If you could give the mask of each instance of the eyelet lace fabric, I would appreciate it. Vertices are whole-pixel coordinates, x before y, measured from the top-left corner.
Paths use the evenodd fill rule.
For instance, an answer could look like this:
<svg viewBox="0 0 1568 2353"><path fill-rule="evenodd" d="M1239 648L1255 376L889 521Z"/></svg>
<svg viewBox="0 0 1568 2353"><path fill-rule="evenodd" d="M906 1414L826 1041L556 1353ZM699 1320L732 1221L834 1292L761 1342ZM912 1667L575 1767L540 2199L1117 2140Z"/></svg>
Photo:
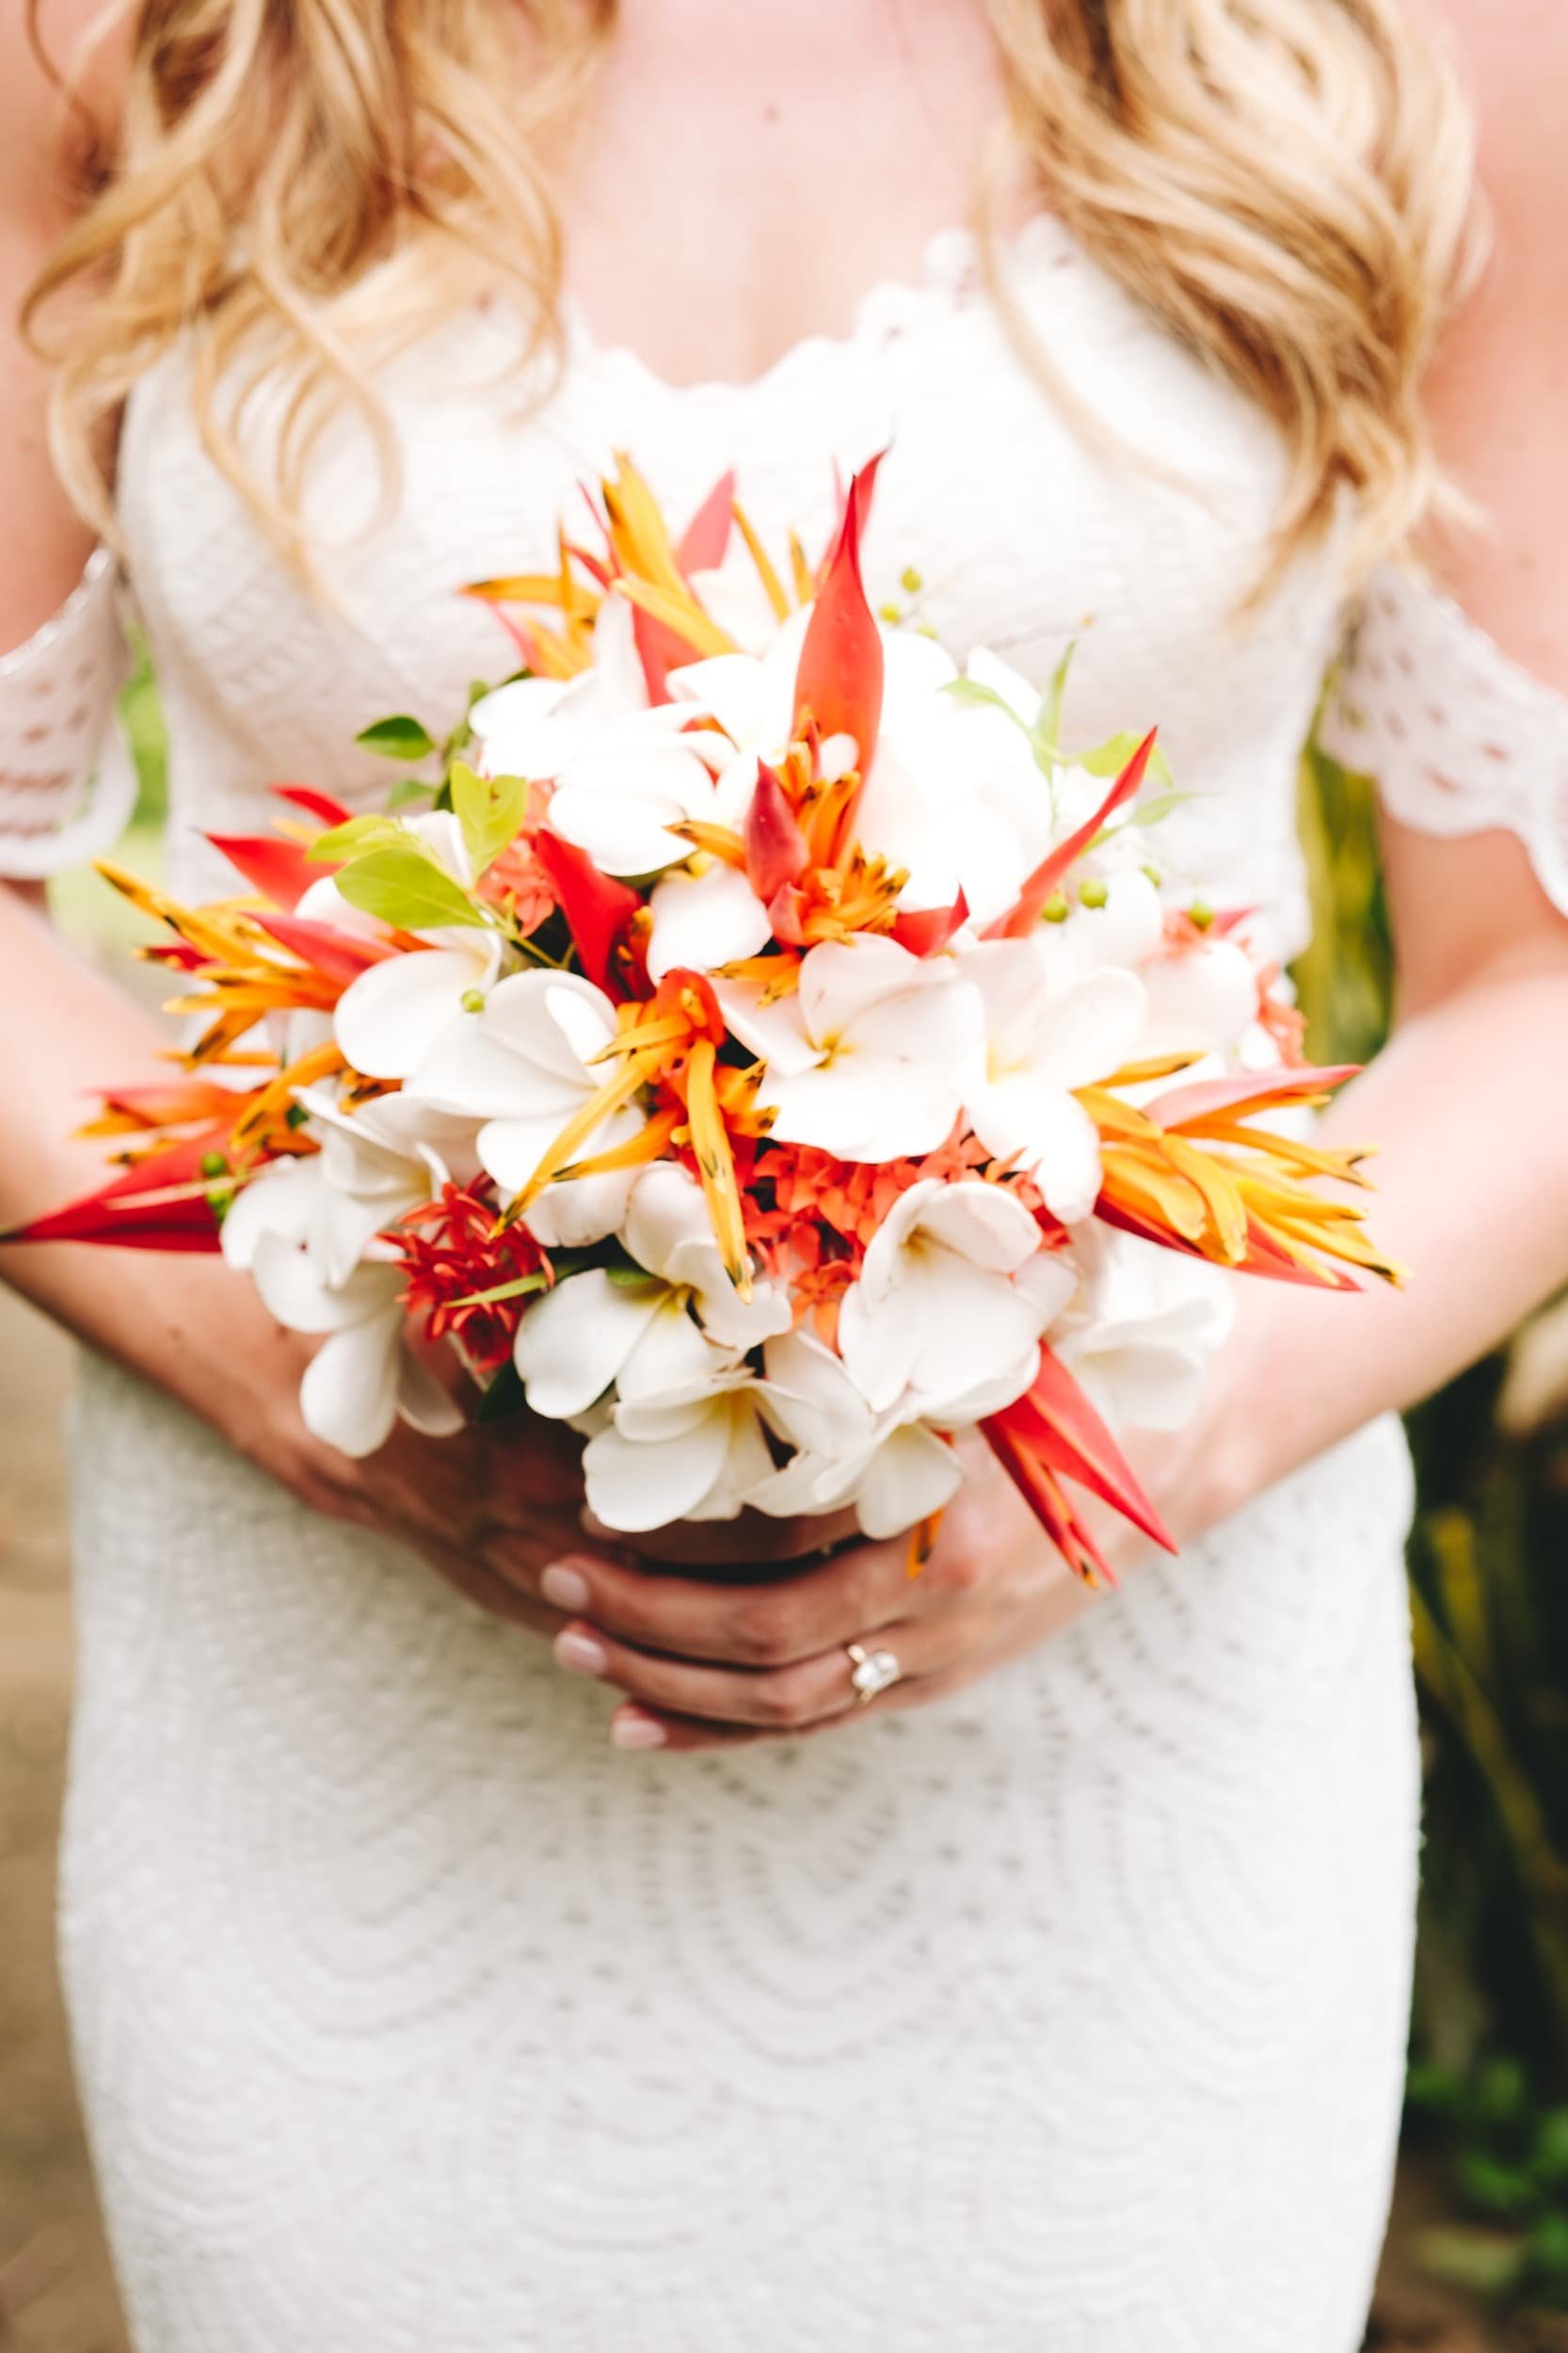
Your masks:
<svg viewBox="0 0 1568 2353"><path fill-rule="evenodd" d="M1521 840L1548 897L1568 915L1568 700L1514 663L1453 601L1414 572L1388 566L1374 579L1365 596L1320 733L1326 748L1349 769L1372 776L1391 814L1415 830L1453 838L1497 827Z"/></svg>
<svg viewBox="0 0 1568 2353"><path fill-rule="evenodd" d="M117 567L103 548L90 558L81 582L58 613L20 648L0 658L0 875L36 881L107 848L123 827L135 802L136 776L113 721L114 698L126 675L127 654L119 605Z"/></svg>
<svg viewBox="0 0 1568 2353"><path fill-rule="evenodd" d="M1410 1480L1398 1426L1381 1421L1171 1562L1151 1564L1064 1639L935 1707L854 1721L828 1737L697 1758L620 1755L606 1743L610 1694L562 1675L532 1639L496 1627L397 1548L309 1514L165 1400L89 1362L73 1437L81 1672L63 1865L64 1948L83 2087L138 2353L1355 2353L1376 2261L1398 2129L1413 1930L1418 1772L1402 1563ZM1076 638L1068 723L1079 743L1157 721L1190 799L1166 821L1161 856L1291 953L1305 934L1293 779L1344 605L1336 547L1309 554L1244 630L1233 614L1263 557L1284 458L1268 426L1047 222L1010 249L1016 294L1074 389L1159 466L1140 472L1088 452L1019 360L982 294L969 243L944 240L920 284L871 296L852 335L802 347L751 386L677 388L578 331L549 401L527 414L500 374L514 330L502 305L451 325L384 376L403 464L396 519L366 538L375 465L347 428L324 441L314 483L330 596L294 581L200 449L179 353L137 390L122 452L121 522L169 721L172 874L188 889L232 887L200 833L264 825L272 779L308 776L370 807L386 792L385 765L346 751L356 728L394 709L438 720L510 655L462 581L552 563L555 520L618 447L631 450L679 525L729 463L762 538L824 543L840 473L892 439L865 552L869 591L960 648L986 642L1043 680Z"/></svg>

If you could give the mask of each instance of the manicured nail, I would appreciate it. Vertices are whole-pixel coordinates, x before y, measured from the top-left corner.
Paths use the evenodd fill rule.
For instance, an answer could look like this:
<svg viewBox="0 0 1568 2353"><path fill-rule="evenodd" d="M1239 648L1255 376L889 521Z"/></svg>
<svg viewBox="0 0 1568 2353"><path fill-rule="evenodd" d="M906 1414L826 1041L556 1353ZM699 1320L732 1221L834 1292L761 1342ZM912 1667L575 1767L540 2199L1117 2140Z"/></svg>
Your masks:
<svg viewBox="0 0 1568 2353"><path fill-rule="evenodd" d="M661 1748L667 1744L667 1736L664 1727L654 1720L639 1713L621 1712L613 1719L611 1726L611 1738L614 1745L622 1750L648 1751Z"/></svg>
<svg viewBox="0 0 1568 2353"><path fill-rule="evenodd" d="M567 1671L577 1674L597 1677L604 1673L608 1665L608 1656L601 1644L589 1635L573 1628L567 1628L556 1637L553 1647L556 1660Z"/></svg>
<svg viewBox="0 0 1568 2353"><path fill-rule="evenodd" d="M588 1584L582 1575L563 1563L552 1563L542 1572L539 1591L548 1602L568 1613L581 1613L588 1607L590 1596Z"/></svg>

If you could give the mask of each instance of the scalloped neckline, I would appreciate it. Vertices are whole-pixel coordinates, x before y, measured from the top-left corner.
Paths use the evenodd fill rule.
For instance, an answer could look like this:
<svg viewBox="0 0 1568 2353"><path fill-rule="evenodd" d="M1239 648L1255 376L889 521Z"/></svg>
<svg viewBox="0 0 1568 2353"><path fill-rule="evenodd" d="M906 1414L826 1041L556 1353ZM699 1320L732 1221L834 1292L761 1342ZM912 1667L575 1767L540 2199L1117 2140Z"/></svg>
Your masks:
<svg viewBox="0 0 1568 2353"><path fill-rule="evenodd" d="M620 376L664 400L738 400L766 394L822 360L840 363L877 346L888 334L901 332L923 317L946 315L966 309L984 289L980 240L973 229L954 225L938 230L928 238L913 274L877 279L858 296L848 326L841 332L821 331L798 337L755 376L743 378L707 377L681 382L665 376L629 344L600 340L582 304L568 286L561 306L569 360ZM1037 252L1058 261L1081 252L1061 216L1042 209L998 240L998 250L1010 271L1028 264Z"/></svg>

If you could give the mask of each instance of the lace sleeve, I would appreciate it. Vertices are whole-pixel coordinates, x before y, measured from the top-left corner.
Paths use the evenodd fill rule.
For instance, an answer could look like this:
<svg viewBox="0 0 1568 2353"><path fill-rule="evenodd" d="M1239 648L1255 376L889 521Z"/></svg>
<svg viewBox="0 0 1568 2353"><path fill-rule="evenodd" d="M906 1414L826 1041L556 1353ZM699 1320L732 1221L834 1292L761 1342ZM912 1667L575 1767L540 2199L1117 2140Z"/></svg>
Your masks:
<svg viewBox="0 0 1568 2353"><path fill-rule="evenodd" d="M1389 566L1373 577L1363 602L1319 732L1324 748L1349 769L1375 777L1385 805L1400 823L1417 830L1452 838L1496 827L1521 839L1549 898L1568 915L1568 701L1514 663L1453 601L1411 572Z"/></svg>
<svg viewBox="0 0 1568 2353"><path fill-rule="evenodd" d="M115 701L128 666L117 566L102 547L91 556L80 583L61 609L24 644L0 659L0 876L37 881L112 844L130 814L136 794L134 768L115 716Z"/></svg>

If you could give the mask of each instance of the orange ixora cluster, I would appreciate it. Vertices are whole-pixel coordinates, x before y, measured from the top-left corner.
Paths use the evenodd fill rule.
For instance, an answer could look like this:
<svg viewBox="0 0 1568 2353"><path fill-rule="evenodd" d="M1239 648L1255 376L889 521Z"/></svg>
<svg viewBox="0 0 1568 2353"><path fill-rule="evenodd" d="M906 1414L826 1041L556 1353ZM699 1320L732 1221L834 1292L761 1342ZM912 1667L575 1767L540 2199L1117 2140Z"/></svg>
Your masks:
<svg viewBox="0 0 1568 2353"><path fill-rule="evenodd" d="M104 869L169 935L148 952L180 977L172 1010L199 1025L168 1085L111 1094L97 1123L121 1164L100 1192L34 1222L25 1235L225 1252L286 1323L324 1336L303 1392L311 1427L351 1452L381 1444L397 1414L439 1432L460 1418L429 1353L443 1345L501 1410L511 1402L580 1430L590 1501L602 1522L628 1529L753 1509L796 1516L855 1508L868 1534L927 1530L963 1476L954 1434L980 1429L1075 1568L1107 1574L1076 1497L1087 1491L1166 1542L1116 1443L1118 1348L1136 1358L1138 1413L1174 1421L1224 1336L1235 1272L1352 1290L1365 1275L1396 1279L1367 1234L1358 1156L1312 1142L1310 1114L1351 1072L1306 1067L1288 991L1240 912L1211 909L1179 858L1179 799L1151 733L1070 753L1063 744L1067 663L1042 689L982 648L959 664L924 627L873 616L861 575L877 460L854 478L819 567L792 536L779 568L725 476L679 539L626 459L592 501L593 545L560 536L554 568L482 583L523 664L439 742L415 719L383 720L360 738L410 769L384 811L354 813L324 794L289 787L276 836L219 837L244 894L196 909Z"/></svg>

